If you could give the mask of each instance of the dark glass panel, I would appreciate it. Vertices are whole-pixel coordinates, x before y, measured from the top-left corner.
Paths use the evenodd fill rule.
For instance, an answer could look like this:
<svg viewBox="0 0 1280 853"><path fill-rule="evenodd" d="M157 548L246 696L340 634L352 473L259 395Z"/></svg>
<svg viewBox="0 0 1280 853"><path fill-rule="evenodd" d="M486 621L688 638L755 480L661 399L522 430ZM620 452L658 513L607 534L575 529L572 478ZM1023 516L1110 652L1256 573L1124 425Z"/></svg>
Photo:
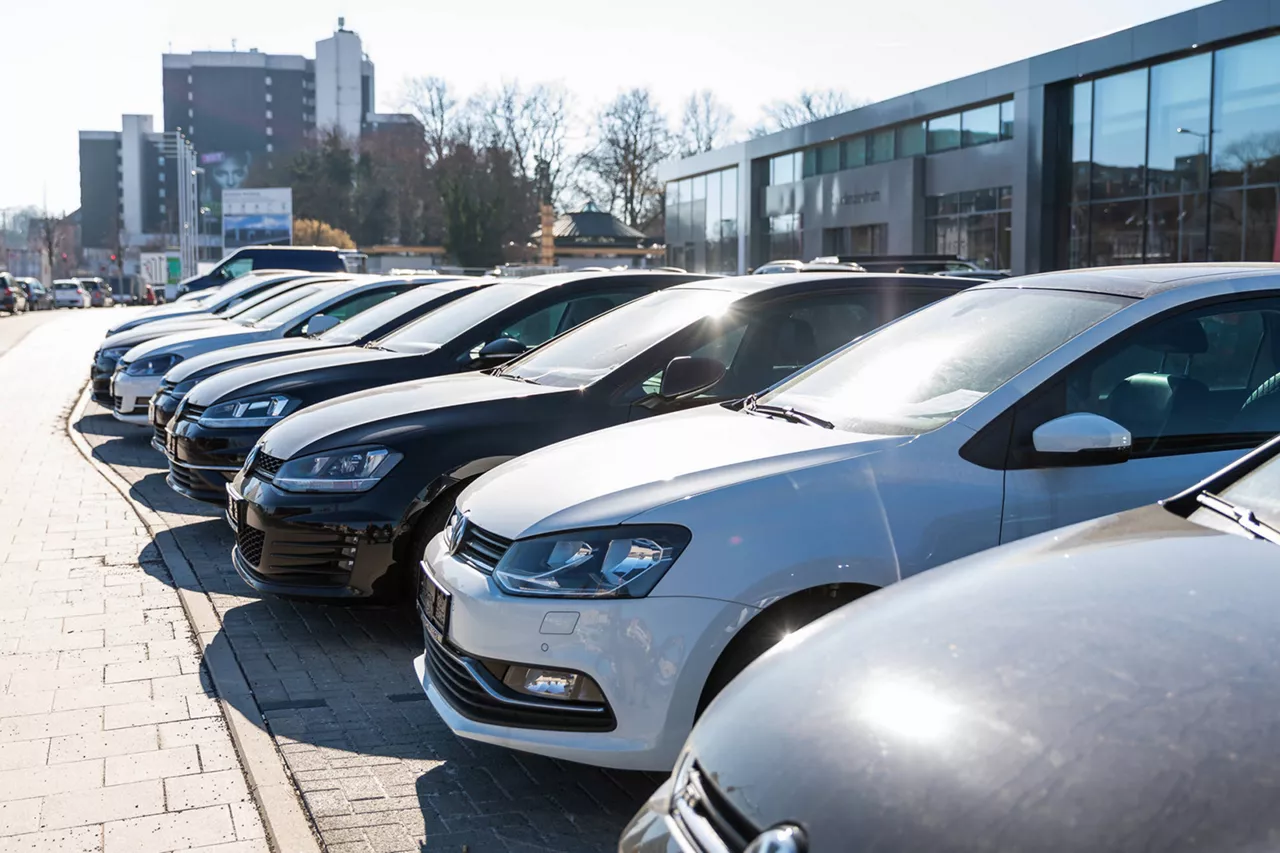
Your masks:
<svg viewBox="0 0 1280 853"><path fill-rule="evenodd" d="M818 162L818 150L814 148L803 150L803 178L811 177L820 173Z"/></svg>
<svg viewBox="0 0 1280 853"><path fill-rule="evenodd" d="M1276 261L1277 229L1277 187L1253 187L1245 190L1246 207L1244 261Z"/></svg>
<svg viewBox="0 0 1280 853"><path fill-rule="evenodd" d="M841 142L843 168L848 169L860 167L867 164L867 140L865 136L859 136Z"/></svg>
<svg viewBox="0 0 1280 853"><path fill-rule="evenodd" d="M1000 107L998 103L965 111L961 116L962 138L962 146L969 147L998 141L1000 133Z"/></svg>
<svg viewBox="0 0 1280 853"><path fill-rule="evenodd" d="M1073 205L1070 213L1068 247L1068 268L1075 268L1088 267L1090 262L1089 245L1089 207L1085 205Z"/></svg>
<svg viewBox="0 0 1280 853"><path fill-rule="evenodd" d="M1014 135L1015 107L1013 99L1000 103L1000 139L1011 139Z"/></svg>
<svg viewBox="0 0 1280 853"><path fill-rule="evenodd" d="M1211 54L1205 54L1151 67L1150 80L1150 109L1147 165L1149 193L1154 194L1200 192L1206 188L1206 164L1209 135L1211 73Z"/></svg>
<svg viewBox="0 0 1280 853"><path fill-rule="evenodd" d="M830 174L840 170L840 151L838 143L831 143L816 148L817 162L817 170L819 174Z"/></svg>
<svg viewBox="0 0 1280 853"><path fill-rule="evenodd" d="M1100 266L1143 263L1144 214L1145 200L1132 200L1097 203L1091 206L1091 266Z"/></svg>
<svg viewBox="0 0 1280 853"><path fill-rule="evenodd" d="M1090 177L1092 130L1092 82L1076 84L1073 90L1072 117L1072 201L1076 203L1087 202L1090 194Z"/></svg>
<svg viewBox="0 0 1280 853"><path fill-rule="evenodd" d="M927 146L929 154L959 148L961 144L961 124L960 113L931 119L928 123L927 134Z"/></svg>
<svg viewBox="0 0 1280 853"><path fill-rule="evenodd" d="M998 187L999 199L998 204L999 210L1011 210L1012 206L1012 187Z"/></svg>
<svg viewBox="0 0 1280 853"><path fill-rule="evenodd" d="M1210 217L1210 244L1209 259L1215 261L1238 261L1244 257L1244 218L1243 191L1237 190L1216 191L1211 194Z"/></svg>
<svg viewBox="0 0 1280 853"><path fill-rule="evenodd" d="M721 182L723 177L723 172L716 172L706 175L705 232L705 266L699 271L710 272L718 271L720 267L720 251L722 212L721 208L722 200Z"/></svg>
<svg viewBox="0 0 1280 853"><path fill-rule="evenodd" d="M1150 200L1147 215L1148 230L1145 256L1147 263L1206 261L1206 227L1207 197L1202 194L1154 198Z"/></svg>
<svg viewBox="0 0 1280 853"><path fill-rule="evenodd" d="M1147 68L1099 79L1094 83L1092 196L1096 199L1129 197L1144 195L1144 168L1146 145L1147 89Z"/></svg>
<svg viewBox="0 0 1280 853"><path fill-rule="evenodd" d="M924 122L914 122L898 126L897 131L897 149L898 157L903 158L926 154L926 126Z"/></svg>
<svg viewBox="0 0 1280 853"><path fill-rule="evenodd" d="M887 162L894 159L894 131L891 129L871 134L868 141L867 163L875 163Z"/></svg>
<svg viewBox="0 0 1280 853"><path fill-rule="evenodd" d="M997 215L998 222L997 245L998 254L995 269L1009 269L1012 265L1011 245L1012 241L1012 218L1010 213L1001 213Z"/></svg>
<svg viewBox="0 0 1280 853"><path fill-rule="evenodd" d="M1280 35L1270 38L1217 51L1215 56L1212 154L1214 187L1280 181Z"/></svg>

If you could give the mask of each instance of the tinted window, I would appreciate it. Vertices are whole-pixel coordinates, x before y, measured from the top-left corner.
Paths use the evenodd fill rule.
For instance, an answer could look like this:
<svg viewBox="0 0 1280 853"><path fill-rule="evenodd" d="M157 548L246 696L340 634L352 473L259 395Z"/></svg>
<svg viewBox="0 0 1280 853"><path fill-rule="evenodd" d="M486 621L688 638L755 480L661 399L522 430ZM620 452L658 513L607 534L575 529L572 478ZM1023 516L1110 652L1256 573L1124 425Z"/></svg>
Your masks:
<svg viewBox="0 0 1280 853"><path fill-rule="evenodd" d="M523 300L543 292L543 288L531 284L503 283L488 287L457 300L396 331L382 340L383 347L402 352L419 352L431 350L453 340L493 316Z"/></svg>
<svg viewBox="0 0 1280 853"><path fill-rule="evenodd" d="M1139 70L1095 80L1093 98L1093 195L1094 199L1139 196L1144 193L1144 163L1146 154L1147 122L1147 70Z"/></svg>
<svg viewBox="0 0 1280 853"><path fill-rule="evenodd" d="M630 301L640 295L640 291L632 289L622 291L581 295L555 303L543 308L528 316L514 321L491 337L496 338L504 337L515 339L530 348L540 345L556 335L563 333L617 306ZM481 341L476 344L476 350L489 341Z"/></svg>
<svg viewBox="0 0 1280 853"><path fill-rule="evenodd" d="M250 258L238 258L225 264L217 269L216 276L224 280L229 281L244 275L253 269L253 260Z"/></svg>
<svg viewBox="0 0 1280 853"><path fill-rule="evenodd" d="M932 153L960 148L961 142L961 118L959 113L932 119L928 122L928 151Z"/></svg>
<svg viewBox="0 0 1280 853"><path fill-rule="evenodd" d="M830 359L821 362L762 398L764 402L801 409L818 415L849 431L899 435L919 434L942 426L1071 338L1130 303L1131 299L1070 291L991 289L966 291L926 307L872 334Z"/></svg>
<svg viewBox="0 0 1280 853"><path fill-rule="evenodd" d="M459 291L445 287L424 285L381 303L321 335L322 340L333 343L353 343L375 333L384 326L400 319L402 325L409 318L421 315Z"/></svg>
<svg viewBox="0 0 1280 853"><path fill-rule="evenodd" d="M250 307L236 315L236 322L243 324L254 324L285 308L315 293L321 288L317 285L303 285L272 296ZM267 327L275 324L269 321Z"/></svg>

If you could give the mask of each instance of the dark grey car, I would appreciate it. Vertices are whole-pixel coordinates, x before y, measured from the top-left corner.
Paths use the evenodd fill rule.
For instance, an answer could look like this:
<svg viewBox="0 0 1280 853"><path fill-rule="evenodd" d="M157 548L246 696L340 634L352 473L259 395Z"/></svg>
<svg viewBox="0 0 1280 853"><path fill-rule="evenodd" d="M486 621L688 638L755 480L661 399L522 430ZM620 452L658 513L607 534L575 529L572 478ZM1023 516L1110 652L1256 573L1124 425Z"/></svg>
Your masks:
<svg viewBox="0 0 1280 853"><path fill-rule="evenodd" d="M976 555L872 594L791 635L742 674L709 708L689 738L675 772L623 833L620 852L694 851L919 853L923 851L1256 851L1276 849L1280 831L1280 464L1278 438L1197 486L1161 504L1067 527Z"/></svg>

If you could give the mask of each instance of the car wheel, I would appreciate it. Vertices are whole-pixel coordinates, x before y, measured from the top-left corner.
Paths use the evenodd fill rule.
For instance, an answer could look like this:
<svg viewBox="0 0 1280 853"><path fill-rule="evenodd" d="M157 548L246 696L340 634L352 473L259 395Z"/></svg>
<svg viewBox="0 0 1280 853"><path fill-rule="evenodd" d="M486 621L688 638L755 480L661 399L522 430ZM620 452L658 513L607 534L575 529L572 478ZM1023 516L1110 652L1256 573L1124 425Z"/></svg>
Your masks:
<svg viewBox="0 0 1280 853"><path fill-rule="evenodd" d="M473 480L467 480L442 491L419 516L415 524L407 547L384 580L389 582L385 593L380 592L379 598L389 602L394 599L401 602L412 601L417 587L419 564L430 541L443 530L454 507L457 497Z"/></svg>

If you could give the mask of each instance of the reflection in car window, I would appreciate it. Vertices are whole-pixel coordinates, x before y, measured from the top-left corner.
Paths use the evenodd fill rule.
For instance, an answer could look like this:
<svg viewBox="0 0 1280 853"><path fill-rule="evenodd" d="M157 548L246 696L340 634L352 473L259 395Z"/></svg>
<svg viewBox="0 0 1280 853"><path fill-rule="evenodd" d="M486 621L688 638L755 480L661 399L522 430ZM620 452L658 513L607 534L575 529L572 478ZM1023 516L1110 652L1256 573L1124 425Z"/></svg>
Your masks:
<svg viewBox="0 0 1280 853"><path fill-rule="evenodd" d="M292 305L316 292L321 288L317 285L305 285L284 291L241 312L236 315L236 322L246 325L258 323L273 314ZM279 320L263 323L264 327L275 324Z"/></svg>
<svg viewBox="0 0 1280 853"><path fill-rule="evenodd" d="M500 373L514 375L543 384L561 387L579 387L600 378L680 329L708 315L721 313L740 296L727 291L678 288L651 294L575 328L554 342L506 366Z"/></svg>
<svg viewBox="0 0 1280 853"><path fill-rule="evenodd" d="M454 301L383 338L380 342L383 347L397 352L422 352L431 350L451 341L486 320L518 302L542 292L543 288L531 284L503 283L488 287Z"/></svg>
<svg viewBox="0 0 1280 853"><path fill-rule="evenodd" d="M966 291L930 305L874 333L835 356L811 367L761 398L761 402L779 406L791 406L829 420L841 429L876 434L903 435L919 434L942 426L1047 354L1132 301L1118 296L1066 291L1009 288Z"/></svg>
<svg viewBox="0 0 1280 853"><path fill-rule="evenodd" d="M398 294L404 298L390 299L361 312L356 316L320 335L321 339L331 343L342 344L349 344L366 337L396 319L436 302L452 288L425 285L413 289L407 294Z"/></svg>

